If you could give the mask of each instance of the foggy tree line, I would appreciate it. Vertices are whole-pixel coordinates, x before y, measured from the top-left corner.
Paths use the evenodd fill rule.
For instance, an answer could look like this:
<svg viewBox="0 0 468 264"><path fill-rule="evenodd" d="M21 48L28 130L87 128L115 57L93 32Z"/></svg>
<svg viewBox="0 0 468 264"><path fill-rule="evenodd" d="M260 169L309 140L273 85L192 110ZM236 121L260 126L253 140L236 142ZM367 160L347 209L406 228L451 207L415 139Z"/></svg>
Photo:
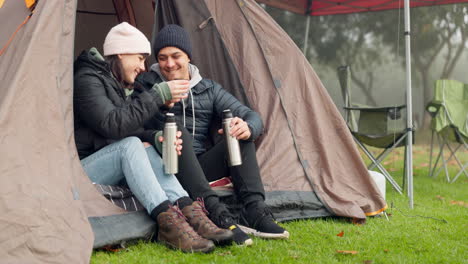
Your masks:
<svg viewBox="0 0 468 264"><path fill-rule="evenodd" d="M400 66L402 73L405 67L404 25L404 17L403 10L389 10L386 11L314 17L310 18L310 26L307 49L304 54L309 60L334 72L339 65L350 65L352 85L361 92L367 104L376 105L378 93L373 91L378 84L377 75L385 74L374 69L390 64ZM425 104L431 100L434 80L445 78L457 79L468 83L467 76L453 76L457 67L468 66L468 4L455 4L430 7L411 8L411 27L413 87L419 92L418 97L421 102L416 110L422 112ZM264 5L265 9L290 36L302 50L305 38L306 17Z"/></svg>

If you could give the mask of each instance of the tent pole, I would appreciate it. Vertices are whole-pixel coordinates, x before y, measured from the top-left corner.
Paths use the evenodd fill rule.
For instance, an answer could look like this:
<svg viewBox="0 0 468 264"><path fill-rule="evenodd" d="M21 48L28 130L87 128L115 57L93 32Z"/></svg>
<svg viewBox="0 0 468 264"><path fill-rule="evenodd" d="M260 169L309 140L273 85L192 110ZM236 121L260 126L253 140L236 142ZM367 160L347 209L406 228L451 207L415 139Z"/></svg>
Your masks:
<svg viewBox="0 0 468 264"><path fill-rule="evenodd" d="M304 56L307 58L306 52L308 44L308 39L310 23L310 15L307 15L306 22L306 28L304 37L304 41L303 52Z"/></svg>
<svg viewBox="0 0 468 264"><path fill-rule="evenodd" d="M404 9L405 31L405 47L406 69L406 93L407 115L407 126L408 130L407 147L407 159L406 165L407 167L405 176L407 181L407 192L409 199L409 206L412 210L414 208L413 193L413 162L412 153L413 135L412 106L412 97L411 74L411 66L410 33L410 15L409 0L404 0Z"/></svg>

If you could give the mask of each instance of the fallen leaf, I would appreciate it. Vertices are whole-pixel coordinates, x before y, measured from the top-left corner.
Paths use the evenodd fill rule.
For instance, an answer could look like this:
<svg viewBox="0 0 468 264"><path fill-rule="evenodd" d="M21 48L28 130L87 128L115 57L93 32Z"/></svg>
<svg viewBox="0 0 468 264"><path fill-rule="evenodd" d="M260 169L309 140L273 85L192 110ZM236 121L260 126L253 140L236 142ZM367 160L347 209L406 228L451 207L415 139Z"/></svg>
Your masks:
<svg viewBox="0 0 468 264"><path fill-rule="evenodd" d="M105 251L111 252L115 252L113 253L118 252L124 250L125 248L118 246L104 246L102 249Z"/></svg>
<svg viewBox="0 0 468 264"><path fill-rule="evenodd" d="M363 263L366 264L371 264L374 262L371 260L364 260Z"/></svg>
<svg viewBox="0 0 468 264"><path fill-rule="evenodd" d="M453 200L449 202L451 203L449 204L461 206L468 207L468 203L466 203L463 201L457 201Z"/></svg>
<svg viewBox="0 0 468 264"><path fill-rule="evenodd" d="M387 161L383 162L383 165L388 165L392 163L394 161Z"/></svg>
<svg viewBox="0 0 468 264"><path fill-rule="evenodd" d="M232 255L233 254L229 251L225 251L227 252L218 253L219 257L220 256Z"/></svg>
<svg viewBox="0 0 468 264"><path fill-rule="evenodd" d="M394 172L398 170L397 168L390 168L386 170L393 172Z"/></svg>
<svg viewBox="0 0 468 264"><path fill-rule="evenodd" d="M336 250L337 253L344 254L349 254L353 255L358 254L358 251L348 250Z"/></svg>
<svg viewBox="0 0 468 264"><path fill-rule="evenodd" d="M337 236L342 237L344 236L344 231L341 231L341 232L337 234Z"/></svg>
<svg viewBox="0 0 468 264"><path fill-rule="evenodd" d="M384 252L387 253L390 251L388 249L384 249Z"/></svg>
<svg viewBox="0 0 468 264"><path fill-rule="evenodd" d="M429 167L429 163L423 163L418 166L422 167Z"/></svg>
<svg viewBox="0 0 468 264"><path fill-rule="evenodd" d="M437 195L436 198L440 200L444 200L445 198L439 195Z"/></svg>

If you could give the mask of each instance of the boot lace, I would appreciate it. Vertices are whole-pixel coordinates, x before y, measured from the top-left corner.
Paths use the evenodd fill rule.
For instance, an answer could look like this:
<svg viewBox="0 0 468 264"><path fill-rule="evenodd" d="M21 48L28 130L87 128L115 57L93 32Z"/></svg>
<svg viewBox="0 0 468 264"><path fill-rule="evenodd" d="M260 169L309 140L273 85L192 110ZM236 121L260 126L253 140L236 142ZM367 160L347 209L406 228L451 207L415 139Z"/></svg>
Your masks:
<svg viewBox="0 0 468 264"><path fill-rule="evenodd" d="M187 219L182 212L178 206L173 205L169 205L170 210L172 210L176 214L171 217L169 222L175 226L179 230L184 234L193 239L199 239L201 238L193 229L187 222Z"/></svg>
<svg viewBox="0 0 468 264"><path fill-rule="evenodd" d="M197 201L200 206L201 207L195 207L194 210L201 219L205 224L208 224L208 228L214 231L218 230L218 226L215 225L207 216L209 213L206 209L204 201L204 199L199 197L198 199L197 197Z"/></svg>
<svg viewBox="0 0 468 264"><path fill-rule="evenodd" d="M263 219L267 218L276 223L276 219L273 214L270 208L265 206L266 207L258 207L256 210L256 216L252 224L252 227L257 228L258 224L262 222Z"/></svg>
<svg viewBox="0 0 468 264"><path fill-rule="evenodd" d="M205 215L208 215L209 213L206 208L205 206L204 199L199 197L198 196L197 200L199 203L201 207L201 210ZM196 209L199 210L200 210L200 209Z"/></svg>

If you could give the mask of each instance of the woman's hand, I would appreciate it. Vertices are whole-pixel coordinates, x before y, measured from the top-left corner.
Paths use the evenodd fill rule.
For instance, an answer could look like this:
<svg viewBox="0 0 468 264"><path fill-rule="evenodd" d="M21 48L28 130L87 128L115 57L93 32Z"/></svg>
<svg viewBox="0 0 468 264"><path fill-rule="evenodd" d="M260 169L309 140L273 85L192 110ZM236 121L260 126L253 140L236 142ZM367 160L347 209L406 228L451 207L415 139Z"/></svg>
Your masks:
<svg viewBox="0 0 468 264"><path fill-rule="evenodd" d="M174 145L176 145L176 149L179 156L181 155L182 146L183 140L181 139L180 138L182 134L182 132L181 131L177 131L176 136L176 142L175 140ZM163 136L159 136L158 140L160 141L158 142L163 142L164 140Z"/></svg>

